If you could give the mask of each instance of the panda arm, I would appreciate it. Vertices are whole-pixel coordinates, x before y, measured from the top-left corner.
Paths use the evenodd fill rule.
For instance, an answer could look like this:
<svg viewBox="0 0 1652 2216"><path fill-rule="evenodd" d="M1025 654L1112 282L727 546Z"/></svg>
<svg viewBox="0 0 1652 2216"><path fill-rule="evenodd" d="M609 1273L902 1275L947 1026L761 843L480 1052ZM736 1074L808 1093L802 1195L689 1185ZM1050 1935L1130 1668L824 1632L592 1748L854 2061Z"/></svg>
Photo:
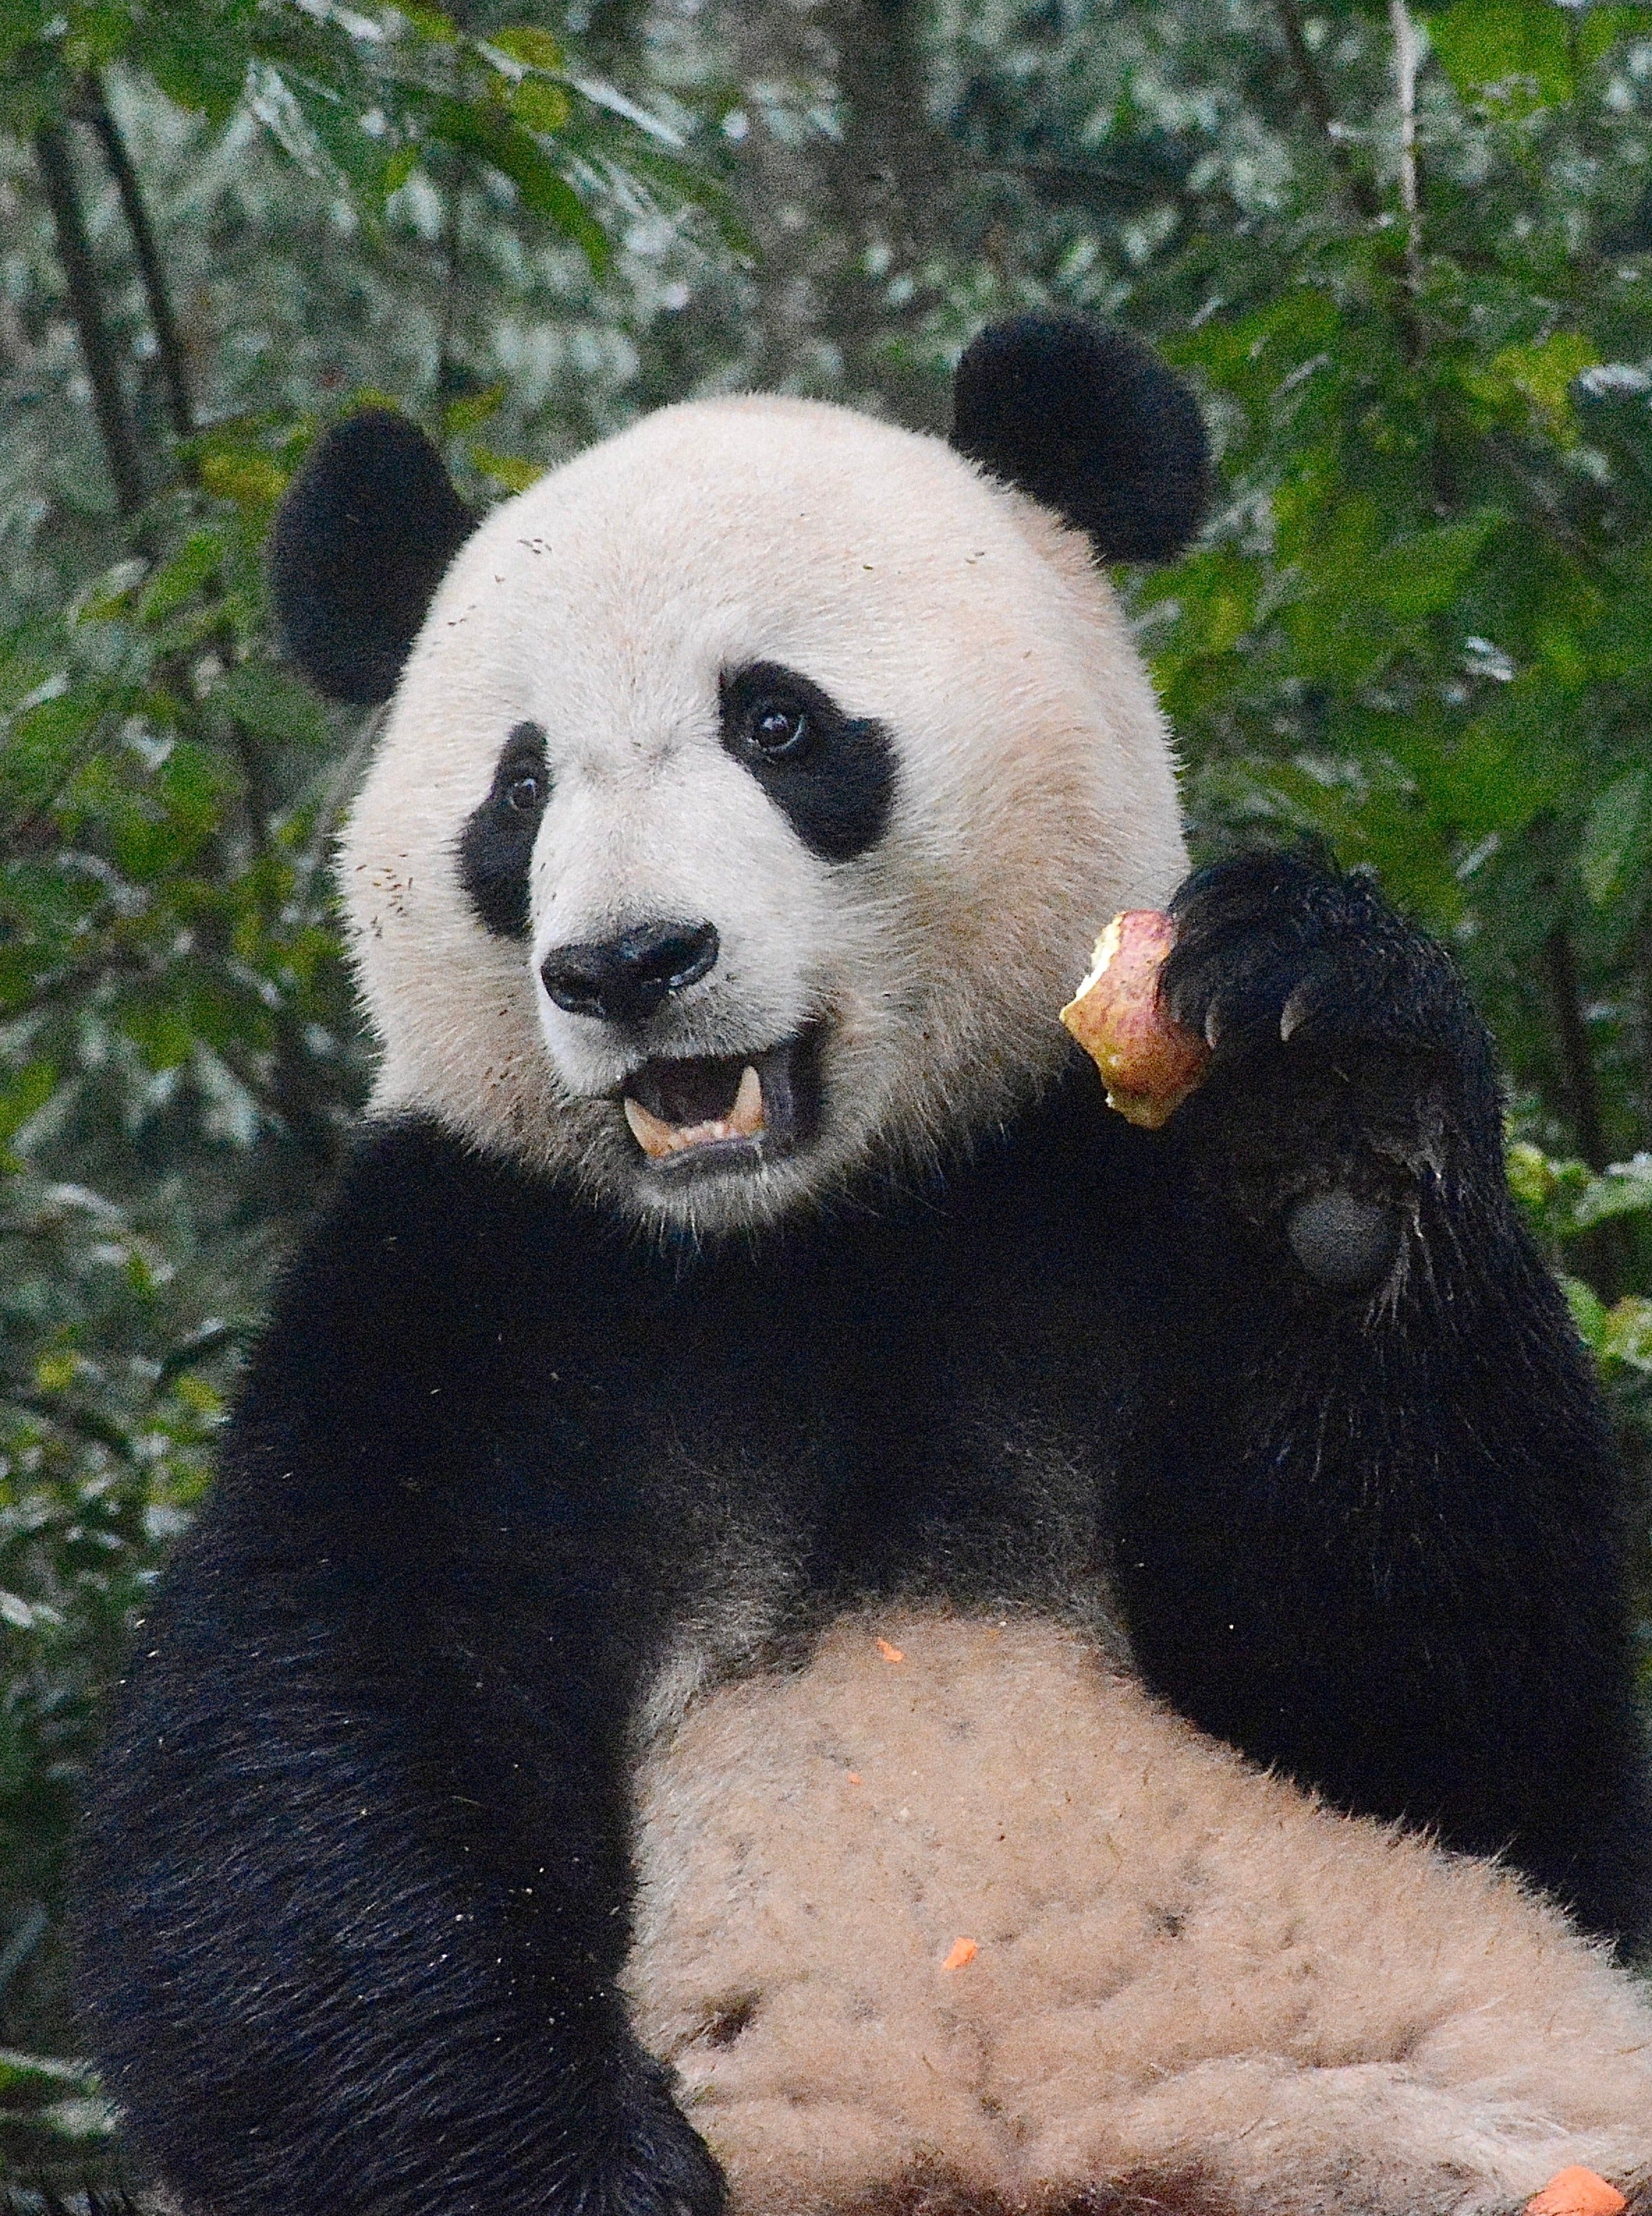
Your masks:
<svg viewBox="0 0 1652 2216"><path fill-rule="evenodd" d="M243 1400L213 1501L151 1612L90 1807L77 1893L82 1991L98 2052L141 2150L185 2203L224 2216L335 2211L709 2213L722 2198L718 2173L629 2031L615 1984L628 1941L629 1896L623 1751L635 1572L621 1536L542 1468L519 1499L501 1489L469 1415L464 1376L502 1395L508 1383L483 1361L479 1259L510 1271L484 1235L456 1253L440 1226L486 1232L476 1195L428 1179L381 1238L363 1240L372 1209L345 1203L303 1265Z"/></svg>
<svg viewBox="0 0 1652 2216"><path fill-rule="evenodd" d="M1358 1810L1437 1825L1449 1844L1509 1857L1569 1903L1589 1928L1625 1936L1652 1924L1652 1832L1632 1691L1625 1492L1600 1400L1559 1292L1518 1219L1502 1173L1501 1111L1490 1043L1446 954L1390 910L1367 883L1277 853L1225 864L1192 880L1177 902L1179 938L1163 987L1173 1011L1217 1042L1207 1082L1166 1129L1153 1445L1135 1464L1121 1503L1120 1573L1136 1646L1149 1682L1200 1723Z"/></svg>

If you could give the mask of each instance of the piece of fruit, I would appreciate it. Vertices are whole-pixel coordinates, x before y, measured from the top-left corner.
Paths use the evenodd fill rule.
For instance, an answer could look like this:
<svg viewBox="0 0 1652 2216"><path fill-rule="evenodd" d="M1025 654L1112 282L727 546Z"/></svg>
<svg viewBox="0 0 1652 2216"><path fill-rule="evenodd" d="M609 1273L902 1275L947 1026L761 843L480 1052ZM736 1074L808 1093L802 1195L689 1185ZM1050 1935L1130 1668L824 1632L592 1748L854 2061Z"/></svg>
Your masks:
<svg viewBox="0 0 1652 2216"><path fill-rule="evenodd" d="M1542 2190L1526 2203L1525 2216L1619 2216L1628 2205L1625 2196L1593 2170L1582 2166L1569 2166L1560 2170Z"/></svg>
<svg viewBox="0 0 1652 2216"><path fill-rule="evenodd" d="M1116 914L1096 941L1090 968L1074 998L1060 1013L1060 1020L1095 1061L1105 1083L1108 1105L1135 1125L1158 1130L1199 1086L1211 1056L1204 1041L1176 1022L1160 1004L1158 988L1162 966L1175 941L1175 923L1163 910L1132 910Z"/></svg>

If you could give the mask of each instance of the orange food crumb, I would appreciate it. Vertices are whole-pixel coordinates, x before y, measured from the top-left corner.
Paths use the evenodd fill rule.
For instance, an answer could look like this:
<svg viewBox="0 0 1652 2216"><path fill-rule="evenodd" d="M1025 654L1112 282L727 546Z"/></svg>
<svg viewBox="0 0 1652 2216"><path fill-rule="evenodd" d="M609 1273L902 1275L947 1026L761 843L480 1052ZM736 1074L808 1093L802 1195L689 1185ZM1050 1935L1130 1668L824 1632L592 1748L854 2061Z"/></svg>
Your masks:
<svg viewBox="0 0 1652 2216"><path fill-rule="evenodd" d="M850 1770L847 1773L847 1781L851 1785L858 1786L863 1782L860 1774Z"/></svg>
<svg viewBox="0 0 1652 2216"><path fill-rule="evenodd" d="M1524 2216L1619 2216L1627 2207L1626 2197L1593 2170L1582 2166L1569 2166L1560 2170L1540 2192L1527 2201Z"/></svg>
<svg viewBox="0 0 1652 2216"><path fill-rule="evenodd" d="M977 1942L973 1937L961 1936L956 1939L941 1967L943 1971L950 1972L965 1967L975 1958L979 1951ZM1592 2210L1588 2216L1594 2216ZM1600 2216L1606 2216L1606 2212L1602 2211Z"/></svg>
<svg viewBox="0 0 1652 2216"><path fill-rule="evenodd" d="M899 1664L905 1660L904 1651L880 1636L875 1641L877 1650L885 1661L891 1664Z"/></svg>

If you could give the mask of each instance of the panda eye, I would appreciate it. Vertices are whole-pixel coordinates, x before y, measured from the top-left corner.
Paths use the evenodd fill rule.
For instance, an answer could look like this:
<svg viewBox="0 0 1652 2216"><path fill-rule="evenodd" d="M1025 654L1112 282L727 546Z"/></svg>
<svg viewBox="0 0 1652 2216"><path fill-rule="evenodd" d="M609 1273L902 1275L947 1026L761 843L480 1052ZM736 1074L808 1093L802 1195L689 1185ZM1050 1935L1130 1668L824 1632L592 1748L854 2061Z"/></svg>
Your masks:
<svg viewBox="0 0 1652 2216"><path fill-rule="evenodd" d="M721 672L718 680L719 736L722 745L753 780L812 852L826 861L850 861L880 840L887 823L896 784L894 737L875 717L850 715L815 680L779 662L755 662Z"/></svg>
<svg viewBox="0 0 1652 2216"><path fill-rule="evenodd" d="M537 775L530 772L518 775L509 783L505 794L506 803L513 811L529 816L536 812L539 804L540 784Z"/></svg>
<svg viewBox="0 0 1652 2216"><path fill-rule="evenodd" d="M750 742L766 757L794 754L801 750L810 736L810 723L807 712L796 704L766 699L755 704L749 727Z"/></svg>

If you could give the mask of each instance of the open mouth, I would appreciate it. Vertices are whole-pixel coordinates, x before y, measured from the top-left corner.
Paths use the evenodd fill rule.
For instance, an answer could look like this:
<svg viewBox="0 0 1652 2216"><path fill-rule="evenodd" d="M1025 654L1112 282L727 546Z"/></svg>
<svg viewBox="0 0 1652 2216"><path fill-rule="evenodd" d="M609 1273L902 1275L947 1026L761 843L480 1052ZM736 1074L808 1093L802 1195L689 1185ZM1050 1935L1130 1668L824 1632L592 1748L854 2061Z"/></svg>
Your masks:
<svg viewBox="0 0 1652 2216"><path fill-rule="evenodd" d="M652 1169L669 1173L715 1166L750 1167L789 1153L812 1134L818 1116L818 1062L815 1032L808 1030L788 1042L745 1056L652 1060L630 1074L622 1091L623 1113L633 1137Z"/></svg>

